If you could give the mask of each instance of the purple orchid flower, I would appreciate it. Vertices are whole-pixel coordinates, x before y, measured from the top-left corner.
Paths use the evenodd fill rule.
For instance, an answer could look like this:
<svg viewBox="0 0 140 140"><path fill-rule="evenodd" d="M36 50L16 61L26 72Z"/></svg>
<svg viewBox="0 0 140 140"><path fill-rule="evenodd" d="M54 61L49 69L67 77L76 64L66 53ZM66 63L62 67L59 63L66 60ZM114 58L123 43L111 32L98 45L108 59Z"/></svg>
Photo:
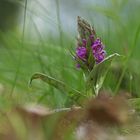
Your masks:
<svg viewBox="0 0 140 140"><path fill-rule="evenodd" d="M77 58L81 60L88 66L90 62L88 62L89 55L88 48L89 47L93 48L91 50L95 60L96 64L100 63L105 59L106 53L104 49L105 47L102 42L101 39L97 38L94 40L94 35L90 35L89 38L90 39L82 39L82 44L77 46L79 47L76 48L76 57L74 58L78 59ZM80 68L80 64L78 62L77 67L78 68ZM89 41L90 41L89 44L91 44L91 46L87 44L88 42Z"/></svg>

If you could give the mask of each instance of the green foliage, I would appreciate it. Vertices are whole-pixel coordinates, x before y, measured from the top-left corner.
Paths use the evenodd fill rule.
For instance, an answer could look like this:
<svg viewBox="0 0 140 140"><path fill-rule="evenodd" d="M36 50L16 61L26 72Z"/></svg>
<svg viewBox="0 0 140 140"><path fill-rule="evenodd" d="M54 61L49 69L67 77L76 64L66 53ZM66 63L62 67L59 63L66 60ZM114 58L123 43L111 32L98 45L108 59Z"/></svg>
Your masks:
<svg viewBox="0 0 140 140"><path fill-rule="evenodd" d="M93 88L94 92L95 90L95 95L98 95L100 89L102 88L104 80L105 80L108 70L110 69L112 60L116 57L119 57L120 55L116 53L114 54L113 54L107 57L107 59L106 57L104 61L96 65L95 66L91 72L90 73L88 77L86 83L87 81L86 85L87 83L87 89Z"/></svg>
<svg viewBox="0 0 140 140"><path fill-rule="evenodd" d="M78 103L78 99L81 97L85 97L86 99L86 96L82 93L77 90L74 89L69 86L68 87L65 83L54 78L41 73L35 73L31 78L29 83L31 86L32 80L36 79L40 79L50 85L61 91L63 93L68 95L68 97L72 98L72 99L77 101Z"/></svg>

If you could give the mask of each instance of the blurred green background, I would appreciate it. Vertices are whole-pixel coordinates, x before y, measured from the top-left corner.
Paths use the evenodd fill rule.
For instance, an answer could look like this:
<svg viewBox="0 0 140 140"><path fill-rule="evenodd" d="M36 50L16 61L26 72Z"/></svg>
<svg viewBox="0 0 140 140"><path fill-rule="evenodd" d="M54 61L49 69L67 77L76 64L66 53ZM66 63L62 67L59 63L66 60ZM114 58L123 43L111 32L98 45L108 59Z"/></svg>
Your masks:
<svg viewBox="0 0 140 140"><path fill-rule="evenodd" d="M95 28L97 35L101 37L106 47L106 50L108 55L116 52L125 56L124 58L114 61L105 81L103 89L113 93L121 91L131 93L133 97L140 97L140 57L139 52L140 38L139 34L140 30L140 21L139 17L140 9L140 0L99 0L101 1L93 0L38 0L0 0L0 74L0 101L2 106L4 102L9 102L11 98L17 103L22 103L35 102L44 104L53 107L62 107L71 105L66 94L61 93L57 90L38 80L33 82L32 88L28 88L28 82L32 74L36 72L41 72L54 77L81 91L84 90L84 84L82 72L75 67L74 61L69 52L70 48L74 51L76 47L77 27L77 17L78 15L88 20Z"/></svg>

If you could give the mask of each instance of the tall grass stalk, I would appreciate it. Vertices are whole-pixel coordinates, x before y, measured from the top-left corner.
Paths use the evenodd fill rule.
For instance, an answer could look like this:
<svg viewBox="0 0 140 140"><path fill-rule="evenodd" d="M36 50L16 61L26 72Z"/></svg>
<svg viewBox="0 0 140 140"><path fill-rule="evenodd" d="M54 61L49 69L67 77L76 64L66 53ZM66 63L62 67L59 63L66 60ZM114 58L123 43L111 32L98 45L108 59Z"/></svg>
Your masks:
<svg viewBox="0 0 140 140"><path fill-rule="evenodd" d="M27 8L27 4L28 0L25 0L25 2L24 14L23 19L24 17L23 21L23 29L21 39L21 49L19 51L19 58L17 64L17 68L15 74L15 78L13 84L13 86L10 93L10 96L11 98L14 92L14 90L16 86L17 81L21 66L23 54L24 45L24 41L25 31L26 22Z"/></svg>
<svg viewBox="0 0 140 140"><path fill-rule="evenodd" d="M138 38L140 34L140 24L139 24L136 30L136 32L133 40L134 40L132 44L130 52L125 61L125 64L122 72L118 82L115 90L115 94L117 94L118 91L123 78L126 71L128 67L129 60L130 60L132 56L136 46L137 46L137 43L139 38Z"/></svg>

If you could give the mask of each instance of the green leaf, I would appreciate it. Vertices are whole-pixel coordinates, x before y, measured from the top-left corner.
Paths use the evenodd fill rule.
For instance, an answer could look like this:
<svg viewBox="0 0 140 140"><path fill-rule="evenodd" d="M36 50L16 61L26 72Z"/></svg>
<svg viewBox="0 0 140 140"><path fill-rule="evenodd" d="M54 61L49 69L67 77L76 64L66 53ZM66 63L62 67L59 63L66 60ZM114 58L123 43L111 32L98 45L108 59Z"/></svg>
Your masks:
<svg viewBox="0 0 140 140"><path fill-rule="evenodd" d="M34 73L29 82L29 85L31 85L32 81L35 79L40 79L50 85L54 87L64 93L66 93L72 97L72 96L76 96L74 97L79 98L81 96L87 97L85 95L78 91L68 86L63 82L56 79L47 75L40 73Z"/></svg>
<svg viewBox="0 0 140 140"><path fill-rule="evenodd" d="M113 54L107 57L107 59L106 57L104 61L96 65L95 66L90 73L88 78L87 79L87 88L91 89L90 88L94 89L95 93L94 94L98 95L98 93L103 84L104 81L106 76L111 64L112 60L116 57L120 56L120 55L116 53L114 54Z"/></svg>

